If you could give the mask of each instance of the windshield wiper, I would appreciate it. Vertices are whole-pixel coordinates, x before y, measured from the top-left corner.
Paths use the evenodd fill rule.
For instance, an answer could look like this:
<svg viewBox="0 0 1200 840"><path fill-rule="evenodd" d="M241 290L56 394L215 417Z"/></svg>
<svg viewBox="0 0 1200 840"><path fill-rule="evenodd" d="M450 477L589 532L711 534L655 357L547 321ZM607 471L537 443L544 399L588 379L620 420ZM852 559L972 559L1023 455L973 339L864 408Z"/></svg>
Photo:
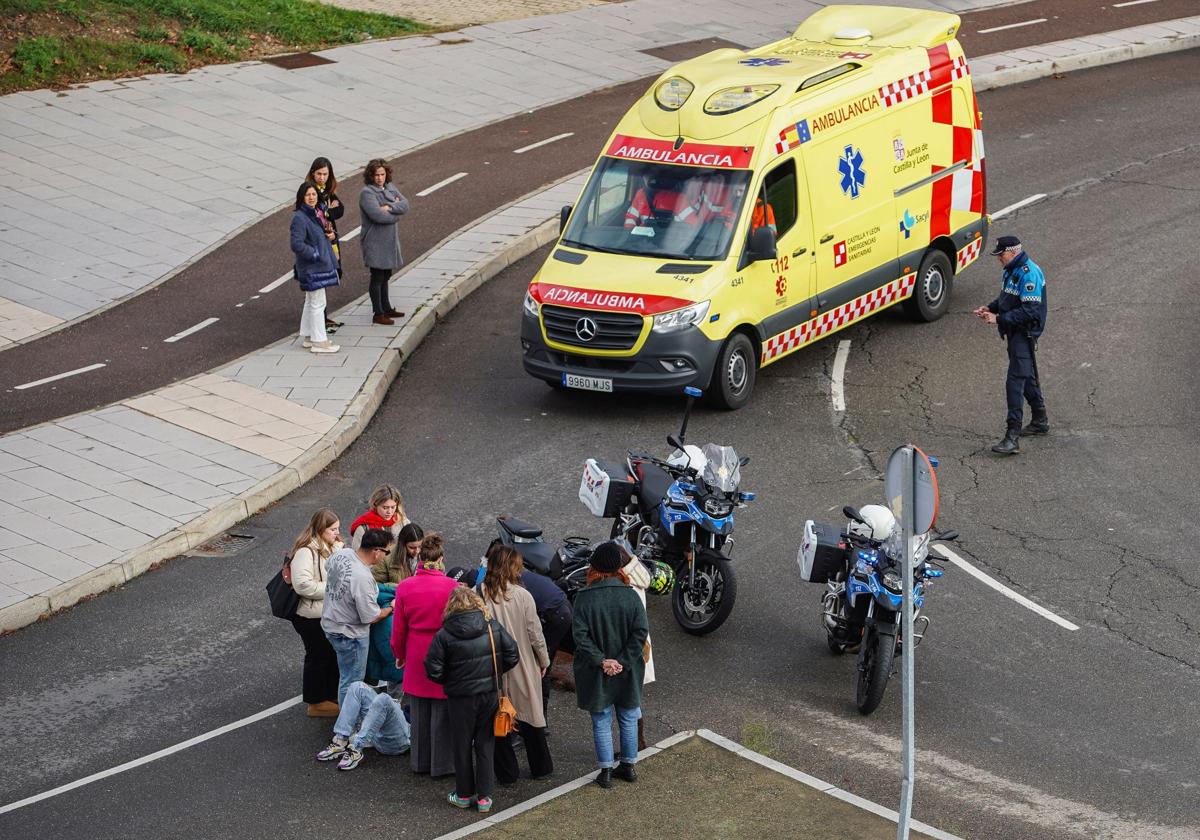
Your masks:
<svg viewBox="0 0 1200 840"><path fill-rule="evenodd" d="M623 249L609 248L588 243L584 243L573 240L567 240L565 239L560 242L571 247L603 253L624 255L647 256L638 252Z"/></svg>

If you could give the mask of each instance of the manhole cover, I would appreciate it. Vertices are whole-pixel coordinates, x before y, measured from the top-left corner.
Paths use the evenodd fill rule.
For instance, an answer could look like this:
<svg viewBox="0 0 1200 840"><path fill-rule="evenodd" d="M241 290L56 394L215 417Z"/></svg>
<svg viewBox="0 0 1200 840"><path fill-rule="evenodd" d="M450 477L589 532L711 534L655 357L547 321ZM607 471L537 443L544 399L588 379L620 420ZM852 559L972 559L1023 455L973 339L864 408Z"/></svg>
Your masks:
<svg viewBox="0 0 1200 840"><path fill-rule="evenodd" d="M246 534L226 533L213 538L188 552L188 556L213 557L222 557L234 555L248 547L255 538Z"/></svg>
<svg viewBox="0 0 1200 840"><path fill-rule="evenodd" d="M291 70L333 63L335 61L309 52L298 53L275 56L262 59L265 63L269 63L287 70Z"/></svg>

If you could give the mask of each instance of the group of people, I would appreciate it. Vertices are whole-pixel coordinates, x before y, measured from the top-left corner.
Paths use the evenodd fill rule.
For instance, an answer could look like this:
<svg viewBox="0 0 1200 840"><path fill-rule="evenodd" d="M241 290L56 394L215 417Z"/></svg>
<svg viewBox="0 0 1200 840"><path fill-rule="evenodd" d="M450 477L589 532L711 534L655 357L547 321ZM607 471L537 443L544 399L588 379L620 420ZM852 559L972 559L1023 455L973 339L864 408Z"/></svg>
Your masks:
<svg viewBox="0 0 1200 840"><path fill-rule="evenodd" d="M305 179L298 189L290 229L290 247L294 255L294 274L305 295L300 327L303 346L313 353L336 353L341 349L328 336L343 324L329 318L326 312L326 289L340 284L344 278L342 246L336 224L344 216L345 207L337 194L339 184L330 161L318 156L312 163ZM408 200L395 185L391 166L384 159L373 159L364 168L364 185L359 196L361 227L359 240L364 262L370 273L369 291L373 312L373 323L390 326L405 314L394 309L389 298L388 284L393 273L403 265L398 226L399 217L407 213L410 207Z"/></svg>
<svg viewBox="0 0 1200 840"><path fill-rule="evenodd" d="M331 742L317 754L318 761L336 761L341 771L357 768L368 746L385 755L409 754L411 771L437 778L453 774L456 783L446 800L457 807L489 812L496 783L510 784L520 777L516 740L523 744L531 779L548 778L554 769L547 736L550 667L558 650L571 651L578 706L591 714L599 785L611 788L613 778L635 782L634 763L644 742L641 724L642 686L654 678L644 591L651 579L642 564L615 541L601 544L593 551L587 585L571 604L562 590L548 578L526 570L519 552L494 540L478 567L447 567L442 535L426 532L408 519L399 490L384 484L371 495L368 509L351 524L349 546L343 545L339 517L327 507L316 511L288 554L291 583L301 601L292 622L304 645L303 698L311 717L336 717ZM496 736L494 723L502 696L515 708L516 733ZM614 715L619 729L619 746L614 748L612 729Z"/></svg>

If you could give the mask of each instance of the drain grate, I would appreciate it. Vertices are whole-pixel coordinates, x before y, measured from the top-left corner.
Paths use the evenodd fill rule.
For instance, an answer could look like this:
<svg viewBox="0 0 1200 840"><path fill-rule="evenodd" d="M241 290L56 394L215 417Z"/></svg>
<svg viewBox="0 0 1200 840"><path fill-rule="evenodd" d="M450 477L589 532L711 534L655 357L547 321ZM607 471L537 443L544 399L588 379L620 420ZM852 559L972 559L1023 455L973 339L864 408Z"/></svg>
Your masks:
<svg viewBox="0 0 1200 840"><path fill-rule="evenodd" d="M235 555L249 546L256 537L250 535L234 533L227 533L215 537L187 552L187 556L212 557L225 557Z"/></svg>
<svg viewBox="0 0 1200 840"><path fill-rule="evenodd" d="M318 56L310 52L297 53L275 56L262 59L265 63L270 63L283 69L290 70L335 63L335 61L324 57Z"/></svg>
<svg viewBox="0 0 1200 840"><path fill-rule="evenodd" d="M699 56L714 50L726 48L743 49L742 45L720 38L708 38L693 41L677 43L639 51L645 54L671 62L678 62Z"/></svg>

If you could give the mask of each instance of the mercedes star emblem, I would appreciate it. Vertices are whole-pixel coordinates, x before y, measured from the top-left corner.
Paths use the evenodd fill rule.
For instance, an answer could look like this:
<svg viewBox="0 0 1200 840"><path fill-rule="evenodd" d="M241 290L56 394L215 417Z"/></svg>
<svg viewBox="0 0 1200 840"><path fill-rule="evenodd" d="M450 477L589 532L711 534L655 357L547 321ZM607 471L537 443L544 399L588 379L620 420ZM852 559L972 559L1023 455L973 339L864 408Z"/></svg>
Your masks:
<svg viewBox="0 0 1200 840"><path fill-rule="evenodd" d="M588 317L583 317L577 320L575 327L576 336L582 341L587 342L595 338L598 329L595 321Z"/></svg>

